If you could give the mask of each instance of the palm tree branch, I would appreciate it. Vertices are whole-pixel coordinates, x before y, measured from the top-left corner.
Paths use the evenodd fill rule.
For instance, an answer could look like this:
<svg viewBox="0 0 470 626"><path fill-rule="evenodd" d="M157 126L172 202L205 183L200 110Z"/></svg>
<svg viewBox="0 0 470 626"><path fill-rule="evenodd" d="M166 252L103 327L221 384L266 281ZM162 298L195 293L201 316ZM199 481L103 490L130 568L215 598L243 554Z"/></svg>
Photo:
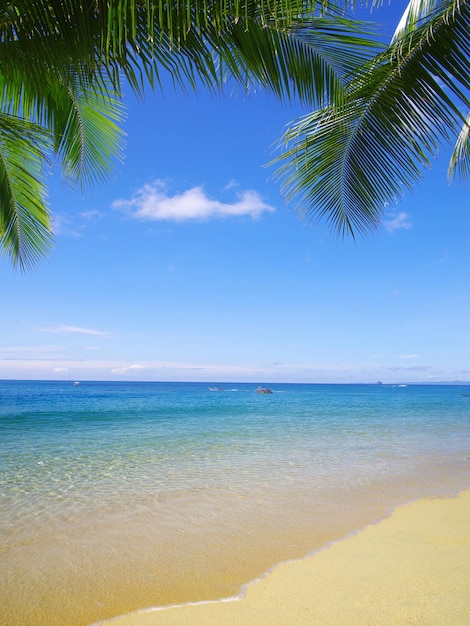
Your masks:
<svg viewBox="0 0 470 626"><path fill-rule="evenodd" d="M341 100L343 93L343 82L356 68L370 58L378 45L369 36L369 29L352 20L327 16L301 22L293 29L287 32L274 30L253 25L247 30L237 24L225 35L221 45L220 38L210 42L217 54L219 50L229 50L229 56L220 53L220 62L229 68L229 75L235 75L241 83L244 79L247 86L256 79L258 84L289 100L297 98L305 102L324 102L327 95L336 102ZM246 68L244 78L239 68ZM232 55L235 61L233 65Z"/></svg>
<svg viewBox="0 0 470 626"><path fill-rule="evenodd" d="M51 68L43 73L43 79L37 88L30 84L18 65L17 73L18 81L12 84L3 78L3 90L0 94L0 109L44 128L53 134L53 148L63 163L65 176L72 183L88 184L103 178L110 172L113 161L121 156L123 145L123 133L119 125L123 118L123 106L117 96L113 96L112 86L107 85L103 76L96 82L94 88L82 88L82 82L77 75L69 78L68 82Z"/></svg>
<svg viewBox="0 0 470 626"><path fill-rule="evenodd" d="M275 175L283 181L283 190L288 199L296 198L302 215L330 216L330 220L342 234L368 230L378 225L386 203L393 202L422 177L422 167L430 166L430 156L437 153L440 141L449 141L452 133L464 120L457 102L469 103L464 91L469 88L468 57L470 52L467 34L470 21L468 1L448 3L447 7L429 23L412 32L406 40L402 39L352 78L347 88L346 105L341 110L332 105L308 115L289 129L283 138L289 149L274 161L283 163Z"/></svg>
<svg viewBox="0 0 470 626"><path fill-rule="evenodd" d="M123 132L118 123L123 119L123 107L119 99L89 91L83 92L78 85L69 84L61 91L62 98L57 103L54 119L55 150L64 165L64 175L74 184L89 184L106 177L111 171L113 160L121 157L123 148Z"/></svg>
<svg viewBox="0 0 470 626"><path fill-rule="evenodd" d="M45 200L45 189L42 177L42 170L45 157L44 151L50 142L50 136L41 128L22 120L2 113L0 117L0 250L9 256L13 264L23 269L33 265L50 247L52 240L50 217Z"/></svg>
<svg viewBox="0 0 470 626"><path fill-rule="evenodd" d="M257 82L276 90L277 95L284 97L286 84L300 83L296 96L306 94L310 99L312 90L304 86L312 75L305 71L305 63L296 63L290 53L299 51L301 37L311 47L328 44L332 50L335 42L340 43L340 28L335 32L332 22L327 29L318 15L328 4L311 0L200 0L167 2L146 0L89 0L78 3L74 0L50 0L45 11L41 4L20 0L14 5L9 2L0 25L0 37L9 44L0 55L4 75L18 63L18 51L22 52L32 80L38 58L42 66L54 67L67 83L74 72L90 82L107 70L116 90L120 89L121 71L137 94L141 94L145 80L158 84L162 68L171 73L177 84L195 86L198 80L209 86L222 86L228 79L221 66L244 84L253 77ZM279 63L268 63L266 56L259 60L249 51L255 40L280 58ZM316 43L312 44L315 34L315 28L319 28ZM40 66L36 84L40 83L42 71ZM335 64L340 65L340 55L336 54ZM360 49L358 34L355 49ZM270 70L275 74L271 77L265 74ZM344 28L341 39L346 43ZM348 52L352 52L353 46L349 43ZM14 43L15 53L11 54Z"/></svg>
<svg viewBox="0 0 470 626"><path fill-rule="evenodd" d="M448 177L452 182L458 175L464 183L469 179L470 175L470 113L469 113L460 133L453 151L449 165L448 172Z"/></svg>

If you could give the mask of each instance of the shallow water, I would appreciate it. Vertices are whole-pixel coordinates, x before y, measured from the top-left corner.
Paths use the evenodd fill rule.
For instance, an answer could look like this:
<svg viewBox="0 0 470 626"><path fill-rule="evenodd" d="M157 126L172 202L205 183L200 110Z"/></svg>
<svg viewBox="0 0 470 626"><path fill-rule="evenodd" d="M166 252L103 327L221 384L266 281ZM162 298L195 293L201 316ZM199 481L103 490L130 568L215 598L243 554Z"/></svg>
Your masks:
<svg viewBox="0 0 470 626"><path fill-rule="evenodd" d="M384 516L390 508L421 496L452 494L470 485L470 398L462 395L469 388L454 386L327 385L275 385L273 395L255 394L256 385L225 383L223 392L211 392L204 383L122 383L20 382L6 381L0 383L0 621L1 625L84 625L138 608L234 595L241 585L281 560L299 557Z"/></svg>

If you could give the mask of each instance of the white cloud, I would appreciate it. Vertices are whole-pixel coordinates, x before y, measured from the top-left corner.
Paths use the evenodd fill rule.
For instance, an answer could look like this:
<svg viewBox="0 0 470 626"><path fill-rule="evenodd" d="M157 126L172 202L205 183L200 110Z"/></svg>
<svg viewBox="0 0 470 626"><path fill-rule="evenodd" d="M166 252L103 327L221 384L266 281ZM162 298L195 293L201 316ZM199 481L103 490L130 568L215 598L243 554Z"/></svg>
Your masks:
<svg viewBox="0 0 470 626"><path fill-rule="evenodd" d="M412 229L412 224L408 214L405 212L401 212L396 215L389 218L390 219L383 220L382 224L386 231L391 233L403 229Z"/></svg>
<svg viewBox="0 0 470 626"><path fill-rule="evenodd" d="M65 373L69 371L69 368L65 367L57 367L53 369L54 372L61 373Z"/></svg>
<svg viewBox="0 0 470 626"><path fill-rule="evenodd" d="M114 368L110 371L115 374L123 375L129 373L127 372L138 371L143 370L148 368L149 367L144 365L138 364L132 364L132 365L115 368Z"/></svg>
<svg viewBox="0 0 470 626"><path fill-rule="evenodd" d="M192 220L203 220L235 216L250 216L254 218L260 217L262 213L275 211L274 207L265 203L256 191L248 190L237 194L237 200L232 203L225 203L208 197L201 186L195 187L171 196L168 192L166 186L163 181L156 181L152 184L147 184L140 188L130 200L115 200L111 207L129 212L134 218L149 221L175 221L180 222Z"/></svg>
<svg viewBox="0 0 470 626"><path fill-rule="evenodd" d="M85 328L67 325L57 325L53 327L39 328L35 329L40 332L50 333L57 334L68 334L66 333L89 335L105 338L109 337L110 333L108 332Z"/></svg>
<svg viewBox="0 0 470 626"><path fill-rule="evenodd" d="M55 214L52 219L52 230L55 236L64 235L75 237L81 237L82 233L71 225L70 219L65 216L59 214Z"/></svg>

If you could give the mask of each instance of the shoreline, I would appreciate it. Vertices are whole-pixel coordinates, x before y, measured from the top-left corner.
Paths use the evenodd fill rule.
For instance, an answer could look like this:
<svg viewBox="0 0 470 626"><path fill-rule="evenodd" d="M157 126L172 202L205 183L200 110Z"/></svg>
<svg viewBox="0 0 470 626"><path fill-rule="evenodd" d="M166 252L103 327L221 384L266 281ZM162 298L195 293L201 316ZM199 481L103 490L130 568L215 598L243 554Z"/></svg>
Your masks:
<svg viewBox="0 0 470 626"><path fill-rule="evenodd" d="M33 624L37 626L87 626L147 609L236 596L248 581L255 581L275 565L306 557L387 517L396 507L427 497L445 497L470 488L468 403L452 390L439 387L402 390L350 385L341 390L327 386L304 389L287 386L274 402L247 389L245 394L215 394L190 384L151 388L81 385L78 393L65 386L62 390L41 385L13 385L5 390L11 399L1 425L5 447L1 487L0 622L6 626Z"/></svg>
<svg viewBox="0 0 470 626"><path fill-rule="evenodd" d="M309 626L329 624L337 626L401 625L410 624L457 626L470 623L470 521L470 489L453 496L423 498L397 507L386 517L337 541L332 542L302 558L281 563L266 571L262 576L243 585L238 594L229 598L145 609L97 622L92 626L175 626L190 625L195 626L249 624L254 626L295 624Z"/></svg>

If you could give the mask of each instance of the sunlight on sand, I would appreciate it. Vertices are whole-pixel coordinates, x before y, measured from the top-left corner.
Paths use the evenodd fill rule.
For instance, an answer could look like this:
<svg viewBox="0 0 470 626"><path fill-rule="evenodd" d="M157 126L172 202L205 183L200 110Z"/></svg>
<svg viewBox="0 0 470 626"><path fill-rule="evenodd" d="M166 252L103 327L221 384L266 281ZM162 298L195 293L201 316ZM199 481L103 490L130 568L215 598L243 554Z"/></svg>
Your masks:
<svg viewBox="0 0 470 626"><path fill-rule="evenodd" d="M303 560L281 564L265 577L247 587L245 597L233 600L174 607L131 614L102 623L124 626L206 626L211 625L234 626L244 624L252 626L318 625L343 626L393 626L411 624L449 626L463 626L470 623L470 490L454 498L422 500L398 509L388 518L343 541L335 544Z"/></svg>

